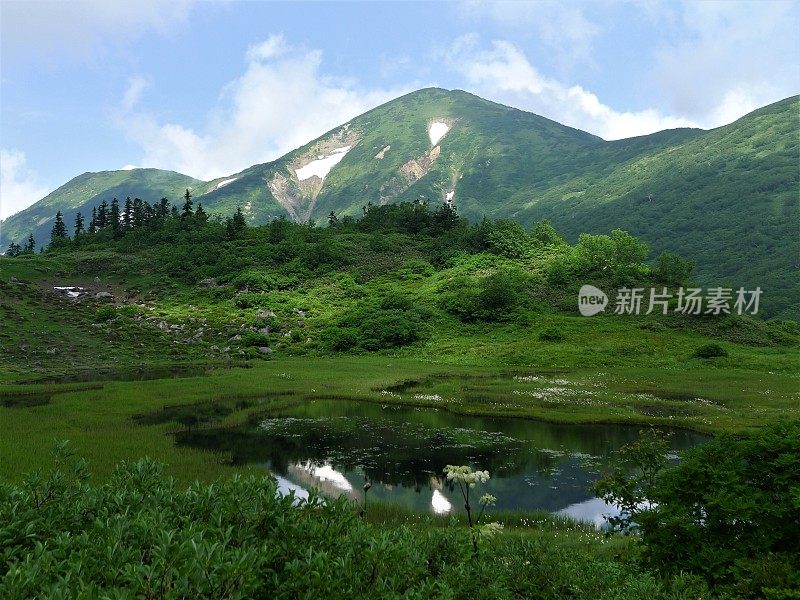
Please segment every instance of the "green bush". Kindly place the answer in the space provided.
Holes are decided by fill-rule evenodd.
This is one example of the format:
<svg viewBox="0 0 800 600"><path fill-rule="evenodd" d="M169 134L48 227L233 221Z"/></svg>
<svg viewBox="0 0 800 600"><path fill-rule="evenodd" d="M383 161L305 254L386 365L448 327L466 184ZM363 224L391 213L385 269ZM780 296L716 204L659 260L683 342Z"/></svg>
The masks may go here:
<svg viewBox="0 0 800 600"><path fill-rule="evenodd" d="M268 335L258 333L250 331L241 334L241 340L239 341L239 345L245 347L256 347L269 346L270 342L270 339Z"/></svg>
<svg viewBox="0 0 800 600"><path fill-rule="evenodd" d="M328 347L336 351L359 350L373 351L396 348L411 344L423 338L428 329L424 320L430 316L425 309L418 306L410 296L388 292L382 299L365 303L347 312L336 325L330 327L325 331L324 338Z"/></svg>
<svg viewBox="0 0 800 600"><path fill-rule="evenodd" d="M538 334L539 340L547 342L560 342L565 339L565 335L559 328L551 326L546 328Z"/></svg>
<svg viewBox="0 0 800 600"><path fill-rule="evenodd" d="M680 464L664 473L654 491L653 498L658 504L657 509L639 519L649 562L671 572L684 570L703 574L711 583L729 585L736 597L758 597L764 588L791 589L800 593L800 486L800 420L767 427L746 440L727 435L685 453Z"/></svg>
<svg viewBox="0 0 800 600"><path fill-rule="evenodd" d="M230 281L230 285L239 290L247 290L252 292L271 291L277 288L277 282L274 275L256 271L249 270L239 274Z"/></svg>
<svg viewBox="0 0 800 600"><path fill-rule="evenodd" d="M694 353L695 357L704 359L720 357L727 357L728 355L727 351L722 347L715 343L710 343L701 346L696 349Z"/></svg>
<svg viewBox="0 0 800 600"><path fill-rule="evenodd" d="M0 484L0 597L7 599L48 598L303 598L466 598L500 600L527 598L554 600L565 598L626 600L709 597L702 581L682 575L663 581L608 552L592 552L548 536L500 535L483 545L479 556L473 558L464 526L437 527L423 521L420 526L380 526L369 524L345 498L321 500L313 491L306 500L276 494L277 484L272 478L235 476L210 485L197 483L184 490L167 477L159 464L146 460L121 463L106 483L91 486L85 463L73 459L62 444L57 451L54 471L33 474L20 486Z"/></svg>
<svg viewBox="0 0 800 600"><path fill-rule="evenodd" d="M509 258L524 258L530 254L531 248L531 240L527 232L522 225L515 221L507 220L498 220L491 223L487 238L487 244L490 251L495 254Z"/></svg>
<svg viewBox="0 0 800 600"><path fill-rule="evenodd" d="M378 311L366 317L359 326L359 334L362 341L361 345L367 350L373 351L381 349L401 347L412 343L420 339L422 322L415 315L399 310L392 309Z"/></svg>
<svg viewBox="0 0 800 600"><path fill-rule="evenodd" d="M476 282L473 278L465 276L456 277L444 286L440 295L440 306L464 322L503 322L516 320L521 301L521 289L523 284L519 276L513 273L497 272Z"/></svg>
<svg viewBox="0 0 800 600"><path fill-rule="evenodd" d="M112 320L117 317L117 312L114 306L102 306L96 310L95 315L95 322L98 323L106 322Z"/></svg>
<svg viewBox="0 0 800 600"><path fill-rule="evenodd" d="M237 295L234 302L237 307L242 309L260 307L268 307L270 298L267 294L256 292L244 292Z"/></svg>
<svg viewBox="0 0 800 600"><path fill-rule="evenodd" d="M338 328L334 327L327 330L324 339L325 344L332 350L339 352L346 352L357 348L359 344L360 338L358 329L351 327L346 327Z"/></svg>

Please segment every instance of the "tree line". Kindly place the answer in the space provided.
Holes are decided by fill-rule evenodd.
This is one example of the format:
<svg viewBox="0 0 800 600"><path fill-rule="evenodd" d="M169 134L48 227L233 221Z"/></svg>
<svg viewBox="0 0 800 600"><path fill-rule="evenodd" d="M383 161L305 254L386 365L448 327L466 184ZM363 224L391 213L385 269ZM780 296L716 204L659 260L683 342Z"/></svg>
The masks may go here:
<svg viewBox="0 0 800 600"><path fill-rule="evenodd" d="M201 228L209 222L209 216L199 202L195 209L190 189L186 189L183 197L184 201L180 209L165 197L152 204L139 198L127 197L122 206L116 197L110 203L104 200L92 209L91 217L87 226L85 216L79 211L75 216L72 236L70 236L61 211L56 212L54 224L51 230L49 249L63 249L79 246L84 242L95 241L120 240L133 231L148 231L153 232L169 227L177 226L184 229L194 229ZM239 207L232 217L228 217L224 223L228 236L233 239L241 236L247 226L246 219ZM32 232L23 246L13 241L8 248L6 255L11 257L35 253L36 243Z"/></svg>

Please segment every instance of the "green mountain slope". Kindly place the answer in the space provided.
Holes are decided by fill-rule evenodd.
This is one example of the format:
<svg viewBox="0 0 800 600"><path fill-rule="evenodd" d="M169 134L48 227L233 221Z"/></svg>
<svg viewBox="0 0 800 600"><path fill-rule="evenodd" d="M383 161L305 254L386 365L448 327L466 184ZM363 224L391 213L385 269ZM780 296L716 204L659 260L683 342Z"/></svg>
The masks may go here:
<svg viewBox="0 0 800 600"><path fill-rule="evenodd" d="M93 208L104 199L110 202L116 196L122 203L128 195L132 198L138 197L150 201L156 201L164 196L174 199L179 198L188 187L202 192L208 188L208 184L180 173L156 169L134 169L81 174L63 185L32 206L4 220L0 228L0 243L3 249L12 241L22 241L32 232L39 247L48 241L56 212L61 211L71 233L75 215L79 210L86 218L87 225Z"/></svg>
<svg viewBox="0 0 800 600"><path fill-rule="evenodd" d="M756 111L731 124L713 130L679 129L611 142L533 114L491 102L468 93L433 88L416 91L371 110L281 158L205 184L193 180L149 193L123 189L132 182L119 182L101 194L106 198L134 195L153 200L165 195L177 201L184 186L193 186L196 198L210 211L229 215L240 205L251 223L261 223L279 216L324 223L331 210L339 216L359 213L368 202L376 205L421 199L435 204L452 199L461 215L472 219L509 217L528 225L546 217L573 240L582 232L599 233L622 227L651 244L651 257L665 249L695 260L701 283L762 288L770 314L795 315L800 295L797 280L798 254L793 248L798 232L798 97L793 97ZM36 218L26 217L27 228L58 210L51 196L29 209ZM3 245L28 233L16 220L18 215L3 223ZM85 195L84 206L98 203L101 197Z"/></svg>
<svg viewBox="0 0 800 600"><path fill-rule="evenodd" d="M695 260L700 281L749 288L762 287L766 304L779 313L796 316L800 299L798 240L800 220L798 153L798 97L793 97L751 113L735 123L643 152L628 161L617 161L603 178L579 177L549 188L517 216L526 223L546 217L573 238L582 232L597 233L620 227L649 242L652 255L667 250ZM608 153L642 144L654 136L607 143Z"/></svg>

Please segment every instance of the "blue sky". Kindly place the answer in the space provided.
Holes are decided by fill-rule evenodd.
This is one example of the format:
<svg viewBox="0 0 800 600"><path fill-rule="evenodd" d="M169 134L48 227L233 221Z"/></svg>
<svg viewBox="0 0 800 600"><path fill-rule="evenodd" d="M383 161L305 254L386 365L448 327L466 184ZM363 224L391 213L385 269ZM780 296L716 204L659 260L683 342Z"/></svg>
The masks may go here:
<svg viewBox="0 0 800 600"><path fill-rule="evenodd" d="M486 98L528 110L613 140L676 126L716 127L800 90L800 5L796 2L662 2L651 0L632 2L507 2L285 3L171 0L40 2L0 1L0 217L4 218L34 202L79 173L133 166L168 168L209 180L276 157L370 108L406 92L425 86L466 89Z"/></svg>

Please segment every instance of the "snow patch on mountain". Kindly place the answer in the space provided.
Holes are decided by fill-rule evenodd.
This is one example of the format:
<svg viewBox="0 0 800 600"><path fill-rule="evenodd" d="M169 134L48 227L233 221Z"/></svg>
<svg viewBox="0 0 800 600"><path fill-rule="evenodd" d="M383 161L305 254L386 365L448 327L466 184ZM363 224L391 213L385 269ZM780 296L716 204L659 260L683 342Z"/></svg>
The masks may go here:
<svg viewBox="0 0 800 600"><path fill-rule="evenodd" d="M436 146L442 138L446 135L450 128L449 124L439 121L437 121L430 124L429 127L428 132L431 144L431 146Z"/></svg>
<svg viewBox="0 0 800 600"><path fill-rule="evenodd" d="M238 179L238 177L234 177L218 182L215 187L214 190L215 191L233 182Z"/></svg>
<svg viewBox="0 0 800 600"><path fill-rule="evenodd" d="M336 149L330 154L326 156L320 156L315 160L300 168L295 169L295 174L299 182L315 176L323 180L334 166L340 162L351 148L351 146L345 146Z"/></svg>

